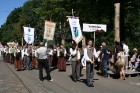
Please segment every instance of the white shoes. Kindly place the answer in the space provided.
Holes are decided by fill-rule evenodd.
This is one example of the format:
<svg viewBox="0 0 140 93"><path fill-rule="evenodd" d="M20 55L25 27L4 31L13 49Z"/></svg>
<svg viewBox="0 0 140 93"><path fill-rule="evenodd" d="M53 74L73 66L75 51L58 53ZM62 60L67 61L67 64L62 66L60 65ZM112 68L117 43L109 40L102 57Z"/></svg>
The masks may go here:
<svg viewBox="0 0 140 93"><path fill-rule="evenodd" d="M135 69L132 69L132 71L135 71Z"/></svg>
<svg viewBox="0 0 140 93"><path fill-rule="evenodd" d="M54 80L52 79L48 81L52 82Z"/></svg>

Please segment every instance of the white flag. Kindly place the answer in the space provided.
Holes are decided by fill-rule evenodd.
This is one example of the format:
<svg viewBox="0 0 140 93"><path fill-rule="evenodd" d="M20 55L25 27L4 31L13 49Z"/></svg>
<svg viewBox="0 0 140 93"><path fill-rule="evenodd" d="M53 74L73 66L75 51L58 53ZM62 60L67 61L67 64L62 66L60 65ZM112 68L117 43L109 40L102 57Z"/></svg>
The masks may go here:
<svg viewBox="0 0 140 93"><path fill-rule="evenodd" d="M35 28L27 27L23 27L24 29L24 39L28 44L32 44L34 41L34 32Z"/></svg>
<svg viewBox="0 0 140 93"><path fill-rule="evenodd" d="M71 30L72 34L72 39L78 44L82 39L83 38L80 26L79 21L79 19L77 18L68 18Z"/></svg>
<svg viewBox="0 0 140 93"><path fill-rule="evenodd" d="M44 35L44 39L51 40L53 40L54 36L55 29L56 25L56 23L47 21L45 21L45 28Z"/></svg>

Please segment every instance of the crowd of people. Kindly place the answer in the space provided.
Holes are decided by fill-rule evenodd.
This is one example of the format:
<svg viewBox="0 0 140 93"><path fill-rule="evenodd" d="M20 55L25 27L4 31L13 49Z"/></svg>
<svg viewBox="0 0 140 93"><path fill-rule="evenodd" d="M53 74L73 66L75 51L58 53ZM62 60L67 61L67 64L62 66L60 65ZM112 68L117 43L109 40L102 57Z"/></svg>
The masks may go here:
<svg viewBox="0 0 140 93"><path fill-rule="evenodd" d="M82 48L79 48L75 41L72 41L71 47L67 50L64 45L58 46L57 45L51 46L46 43L41 42L39 46L35 46L26 44L25 46L19 46L18 43L9 43L8 42L6 46L0 48L0 54L2 57L4 62L10 63L11 65L14 64L14 66L17 71L24 70L30 70L35 69L39 70L39 78L41 82L44 80L43 75L43 68L45 68L47 76L48 81L53 81L53 80L50 74L50 67L53 67L53 69L58 69L58 71L65 71L67 70L66 66L67 67L66 63L68 60L71 64L71 77L74 82L80 81L80 78L82 71L83 68L86 69L86 82L87 86L92 87L94 87L93 81L94 75L94 71L95 69L100 72L103 77L106 78L108 77L108 70L112 70L113 71L117 74L118 73L121 80L125 80L126 79L125 75L130 68L133 71L139 71L140 69L140 56L138 52L138 49L136 48L133 49L134 53L131 57L129 54L129 48L123 41L120 45L120 43L116 41L115 44L115 51L111 52L107 47L106 43L104 41L98 49L94 47L94 46L91 39L87 42L87 46L83 46Z"/></svg>

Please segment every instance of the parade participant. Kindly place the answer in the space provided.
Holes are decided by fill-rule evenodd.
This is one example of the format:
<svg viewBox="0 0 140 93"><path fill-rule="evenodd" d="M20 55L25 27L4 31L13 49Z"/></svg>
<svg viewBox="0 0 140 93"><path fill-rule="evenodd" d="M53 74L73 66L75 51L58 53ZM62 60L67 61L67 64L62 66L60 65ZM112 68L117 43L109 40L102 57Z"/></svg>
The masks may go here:
<svg viewBox="0 0 140 93"><path fill-rule="evenodd" d="M86 59L84 57L84 52L85 46L83 44L81 54L81 63L83 67L83 69L86 69Z"/></svg>
<svg viewBox="0 0 140 93"><path fill-rule="evenodd" d="M15 45L10 45L9 48L10 60L10 64L13 64L14 62L14 56L15 48L13 46Z"/></svg>
<svg viewBox="0 0 140 93"><path fill-rule="evenodd" d="M4 48L5 47L1 48L2 58L3 62L5 62L5 57Z"/></svg>
<svg viewBox="0 0 140 93"><path fill-rule="evenodd" d="M102 52L101 60L103 67L104 73L104 77L107 78L108 76L108 72L107 74L108 68L107 60L108 61L109 60L109 56L110 52L108 50L106 46L106 43L104 42L103 41L102 46L103 47Z"/></svg>
<svg viewBox="0 0 140 93"><path fill-rule="evenodd" d="M30 46L26 45L25 45L22 51L23 61L25 70L26 69L31 70L32 69L31 58L32 48Z"/></svg>
<svg viewBox="0 0 140 93"><path fill-rule="evenodd" d="M39 78L42 83L44 79L43 76L43 66L45 69L47 74L47 78L49 81L53 81L53 79L52 79L50 74L49 63L47 55L47 47L45 47L43 42L40 43L40 48L37 49L35 55L38 61L39 73Z"/></svg>
<svg viewBox="0 0 140 93"><path fill-rule="evenodd" d="M48 45L47 49L48 47L47 51L49 63L50 66L48 67L52 66L53 56L53 49L52 45Z"/></svg>
<svg viewBox="0 0 140 93"><path fill-rule="evenodd" d="M65 59L66 55L66 48L65 50L63 43L58 50L57 52L58 60L57 69L58 67L59 71L66 71L66 57Z"/></svg>
<svg viewBox="0 0 140 93"><path fill-rule="evenodd" d="M57 56L57 45L54 45L53 54L52 66L55 68L57 68L58 59Z"/></svg>
<svg viewBox="0 0 140 93"><path fill-rule="evenodd" d="M101 60L102 48L102 46L100 46L99 50L97 52L98 56L97 63L97 70L100 70L102 75L103 73L103 68Z"/></svg>
<svg viewBox="0 0 140 93"><path fill-rule="evenodd" d="M0 58L2 54L3 45L2 45L0 41Z"/></svg>
<svg viewBox="0 0 140 93"><path fill-rule="evenodd" d="M32 68L34 69L38 69L38 65L36 64L38 64L35 56L36 48L36 46L33 46L32 51Z"/></svg>
<svg viewBox="0 0 140 93"><path fill-rule="evenodd" d="M79 63L80 57L80 51L78 50L78 46L73 40L72 45L72 47L70 49L71 60L72 68L72 78L74 82L75 82L80 79L80 61Z"/></svg>
<svg viewBox="0 0 140 93"><path fill-rule="evenodd" d="M80 52L80 61L79 59L80 63L80 77L82 77L83 76L82 71L84 69L86 69L86 59L84 57L84 50L86 46L84 45L82 45L82 48Z"/></svg>
<svg viewBox="0 0 140 93"><path fill-rule="evenodd" d="M26 51L26 45L24 46L23 47L21 51L22 60L23 64L23 67L26 68L26 56L27 58Z"/></svg>
<svg viewBox="0 0 140 93"><path fill-rule="evenodd" d="M15 57L15 61L14 64L17 71L19 71L23 69L23 64L21 56L21 50L19 46L16 46L15 49L15 53L14 51L15 55L14 53Z"/></svg>
<svg viewBox="0 0 140 93"><path fill-rule="evenodd" d="M87 86L92 87L94 87L93 83L94 73L94 57L96 57L97 59L98 56L96 52L96 50L93 46L92 40L90 40L88 41L88 45L84 50L84 58L85 58L87 63L86 64L86 76L87 82Z"/></svg>
<svg viewBox="0 0 140 93"><path fill-rule="evenodd" d="M10 61L9 48L8 46L5 46L4 53L5 51L5 62L9 63Z"/></svg>

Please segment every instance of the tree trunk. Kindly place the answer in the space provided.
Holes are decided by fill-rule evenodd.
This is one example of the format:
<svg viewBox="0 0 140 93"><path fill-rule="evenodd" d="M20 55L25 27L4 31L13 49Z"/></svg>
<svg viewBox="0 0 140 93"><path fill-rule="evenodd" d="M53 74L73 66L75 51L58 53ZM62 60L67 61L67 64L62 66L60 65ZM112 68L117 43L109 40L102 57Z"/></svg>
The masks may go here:
<svg viewBox="0 0 140 93"><path fill-rule="evenodd" d="M115 5L115 41L121 42L120 41L120 3L115 3L114 7Z"/></svg>

